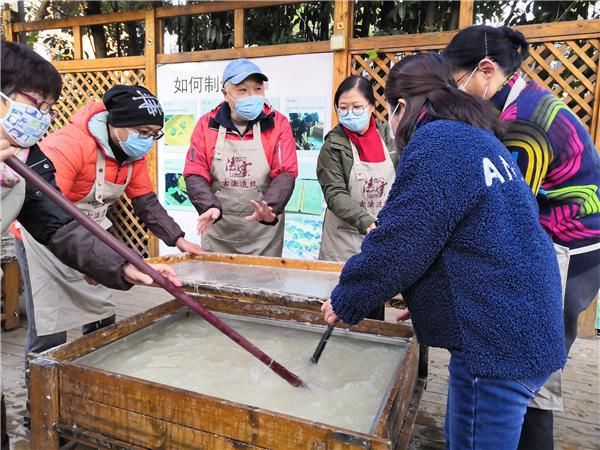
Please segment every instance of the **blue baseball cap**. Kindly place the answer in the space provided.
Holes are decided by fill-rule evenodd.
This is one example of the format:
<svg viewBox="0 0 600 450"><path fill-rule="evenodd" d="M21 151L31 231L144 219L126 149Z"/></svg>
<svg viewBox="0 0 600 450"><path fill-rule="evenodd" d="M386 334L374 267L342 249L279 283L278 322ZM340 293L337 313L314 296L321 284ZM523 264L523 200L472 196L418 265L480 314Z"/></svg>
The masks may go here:
<svg viewBox="0 0 600 450"><path fill-rule="evenodd" d="M252 75L257 75L264 81L268 81L267 77L261 70L258 65L247 59L242 58L230 62L226 67L223 74L223 85L227 82L234 84L240 84L247 78Z"/></svg>

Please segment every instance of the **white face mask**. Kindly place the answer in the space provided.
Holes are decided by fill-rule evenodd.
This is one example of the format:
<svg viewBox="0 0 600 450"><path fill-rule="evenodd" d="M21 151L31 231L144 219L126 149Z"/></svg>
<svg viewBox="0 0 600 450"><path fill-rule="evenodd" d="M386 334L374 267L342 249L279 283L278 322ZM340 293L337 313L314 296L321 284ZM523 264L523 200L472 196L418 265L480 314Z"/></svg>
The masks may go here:
<svg viewBox="0 0 600 450"><path fill-rule="evenodd" d="M466 89L467 84L468 84L478 69L478 67L476 67L471 73L465 82L459 86L458 85L458 90L465 92L467 92ZM482 96L483 99L485 99L488 91L489 89L489 83L486 87Z"/></svg>
<svg viewBox="0 0 600 450"><path fill-rule="evenodd" d="M478 67L476 67L471 73L465 82L459 86L458 85L458 90L465 92L466 92L466 87L478 69Z"/></svg>
<svg viewBox="0 0 600 450"><path fill-rule="evenodd" d="M390 136L392 140L395 140L395 135L396 133L392 125L392 120L396 113L400 104L399 100L395 108L391 114L388 108L388 118L389 130Z"/></svg>
<svg viewBox="0 0 600 450"><path fill-rule="evenodd" d="M1 92L0 94L10 105L7 112L4 117L0 120L0 124L10 138L19 146L25 148L29 148L38 142L45 134L48 130L51 123L51 118L50 114L44 114L35 107L24 103L14 101Z"/></svg>

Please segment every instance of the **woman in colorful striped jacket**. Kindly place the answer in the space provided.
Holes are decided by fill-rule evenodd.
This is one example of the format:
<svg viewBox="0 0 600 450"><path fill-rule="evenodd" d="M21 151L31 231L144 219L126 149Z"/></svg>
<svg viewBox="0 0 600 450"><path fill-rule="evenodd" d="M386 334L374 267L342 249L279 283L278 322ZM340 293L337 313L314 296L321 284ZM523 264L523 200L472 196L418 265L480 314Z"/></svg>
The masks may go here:
<svg viewBox="0 0 600 450"><path fill-rule="evenodd" d="M567 353L577 335L577 322L579 314L591 304L600 287L600 201L598 189L600 182L600 157L586 128L569 108L551 93L533 81L525 82L520 74L520 66L529 53L529 44L521 33L506 27L473 26L457 33L444 52L453 69L455 79L460 88L473 95L489 99L499 111L502 120L510 123L503 142L515 157L525 179L537 197L540 213L540 223L555 243L568 248L570 256L564 303L565 340ZM528 410L522 430L520 448L542 450L553 448L552 409L562 409L559 381L554 380L559 389L546 391L546 399L537 398Z"/></svg>

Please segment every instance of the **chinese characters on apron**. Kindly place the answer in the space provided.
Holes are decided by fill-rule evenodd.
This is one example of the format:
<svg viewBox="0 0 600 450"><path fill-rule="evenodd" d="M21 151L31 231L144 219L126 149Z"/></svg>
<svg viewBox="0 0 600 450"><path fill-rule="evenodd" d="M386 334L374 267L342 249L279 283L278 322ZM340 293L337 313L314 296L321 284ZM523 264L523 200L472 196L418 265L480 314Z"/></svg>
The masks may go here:
<svg viewBox="0 0 600 450"><path fill-rule="evenodd" d="M110 317L116 312L110 290L102 285L92 286L85 281L83 274L63 264L45 247L33 239L31 235L23 229L23 240L29 265L33 299L34 299L34 312L37 334L41 336L63 331ZM129 164L126 182L122 185L105 181L106 163L104 153L98 149L96 168L96 180L89 194L75 204L79 208L106 230L112 225L106 214L111 204L118 200L125 190L131 178L134 164Z"/></svg>
<svg viewBox="0 0 600 450"><path fill-rule="evenodd" d="M361 161L356 146L351 142L354 163L349 176L348 187L351 198L361 207L365 209L376 219L379 212L383 207L395 178L395 169L386 146L382 140L385 156L385 161L377 163L370 163ZM364 236L354 227L339 218L328 208L325 213L319 259L333 261L345 261L359 252Z"/></svg>
<svg viewBox="0 0 600 450"><path fill-rule="evenodd" d="M280 257L282 254L285 222L284 214L280 214L278 223L273 226L261 224L255 221L249 222L244 217L252 215L255 211L249 200L260 202L271 181L271 169L268 163L262 143L260 126L257 122L253 128L253 140L226 140L226 127L219 128L211 170L211 174L213 178L212 189L222 206L222 218L212 225L202 239L202 248L207 251L223 253L230 253Z"/></svg>

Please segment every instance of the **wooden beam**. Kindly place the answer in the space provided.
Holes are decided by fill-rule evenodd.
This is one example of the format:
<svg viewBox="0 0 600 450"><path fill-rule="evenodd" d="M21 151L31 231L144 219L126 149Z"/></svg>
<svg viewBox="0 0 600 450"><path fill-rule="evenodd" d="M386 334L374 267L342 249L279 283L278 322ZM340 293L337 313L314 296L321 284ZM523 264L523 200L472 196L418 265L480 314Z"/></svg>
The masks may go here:
<svg viewBox="0 0 600 450"><path fill-rule="evenodd" d="M1 280L2 304L2 308L4 312L2 315L2 329L8 331L16 328L20 325L19 306L19 302L21 282L21 275L18 261L15 259L2 265L2 271L5 273Z"/></svg>
<svg viewBox="0 0 600 450"><path fill-rule="evenodd" d="M146 66L145 56L130 56L126 57L93 59L65 61L54 61L53 64L60 72L82 72L106 70L132 69L145 68Z"/></svg>
<svg viewBox="0 0 600 450"><path fill-rule="evenodd" d="M75 25L74 27L73 25L73 39L74 59L77 60L81 60L83 56L82 47L82 41L81 28L79 25Z"/></svg>
<svg viewBox="0 0 600 450"><path fill-rule="evenodd" d="M245 44L245 13L244 9L236 9L234 12L234 48L243 48Z"/></svg>
<svg viewBox="0 0 600 450"><path fill-rule="evenodd" d="M597 306L598 296L596 295L591 304L580 315L578 321L577 337L582 338L590 339L596 337L596 320Z"/></svg>
<svg viewBox="0 0 600 450"><path fill-rule="evenodd" d="M212 50L188 52L179 54L161 54L157 55L157 64L205 61L244 58L262 57L316 53L329 52L329 41L319 41L315 42L286 44L241 48Z"/></svg>
<svg viewBox="0 0 600 450"><path fill-rule="evenodd" d="M205 2L197 4L183 6L165 7L156 8L156 18L164 18L188 15L194 15L227 11L239 9L247 9L282 5L298 3L302 1L296 0L256 0L252 1L223 1Z"/></svg>
<svg viewBox="0 0 600 450"><path fill-rule="evenodd" d="M460 0L460 5L459 24L458 23L459 30L473 25L474 13L474 0Z"/></svg>
<svg viewBox="0 0 600 450"><path fill-rule="evenodd" d="M45 30L64 28L71 28L77 25L82 27L84 26L108 24L109 23L118 23L145 20L145 10L138 10L136 11L130 11L106 14L100 14L87 16L73 17L64 19L44 20L32 22L18 22L14 24L14 32L23 32Z"/></svg>
<svg viewBox="0 0 600 450"><path fill-rule="evenodd" d="M336 90L343 80L349 76L350 70L350 42L353 32L353 22L354 2L347 0L335 0L334 5L334 26L333 35L341 35L344 44L343 49L334 51L333 64L332 98L334 98ZM338 116L332 101L332 109L331 113L332 121L332 128L338 124Z"/></svg>

